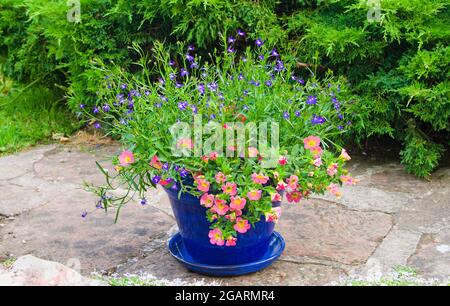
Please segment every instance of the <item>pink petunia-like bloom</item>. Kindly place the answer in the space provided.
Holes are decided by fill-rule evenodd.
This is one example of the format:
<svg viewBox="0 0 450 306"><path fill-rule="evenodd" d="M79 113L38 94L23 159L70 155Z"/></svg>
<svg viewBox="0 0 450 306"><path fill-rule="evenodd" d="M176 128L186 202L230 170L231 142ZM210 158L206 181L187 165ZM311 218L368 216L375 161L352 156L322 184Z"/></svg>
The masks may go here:
<svg viewBox="0 0 450 306"><path fill-rule="evenodd" d="M133 153L130 151L126 151L128 150L124 151L119 155L119 161L121 166L126 167L134 163L135 161L135 159Z"/></svg>
<svg viewBox="0 0 450 306"><path fill-rule="evenodd" d="M211 152L209 156L209 159L213 161L215 161L218 157L218 152L214 152L216 151L212 152Z"/></svg>
<svg viewBox="0 0 450 306"><path fill-rule="evenodd" d="M218 184L222 184L226 181L226 177L225 174L221 173L223 172L219 172L215 175L215 179Z"/></svg>
<svg viewBox="0 0 450 306"><path fill-rule="evenodd" d="M288 162L286 157L284 156L280 156L278 162L279 164L283 166L287 164L287 162Z"/></svg>
<svg viewBox="0 0 450 306"><path fill-rule="evenodd" d="M281 215L281 207L274 207L276 208L272 208L271 212L267 213L265 213L265 216L266 222L272 222L277 223Z"/></svg>
<svg viewBox="0 0 450 306"><path fill-rule="evenodd" d="M285 190L286 186L286 183L282 180L280 180L277 184L276 189L277 191L281 191Z"/></svg>
<svg viewBox="0 0 450 306"><path fill-rule="evenodd" d="M257 201L261 199L262 191L260 190L251 190L251 191L247 193L247 197L252 201Z"/></svg>
<svg viewBox="0 0 450 306"><path fill-rule="evenodd" d="M227 238L226 242L226 246L230 247L235 246L236 246L237 238L236 238L232 236L231 236Z"/></svg>
<svg viewBox="0 0 450 306"><path fill-rule="evenodd" d="M200 204L205 207L208 208L212 207L214 205L214 201L215 199L214 195L208 194L206 193L202 195L200 199Z"/></svg>
<svg viewBox="0 0 450 306"><path fill-rule="evenodd" d="M319 146L321 141L322 140L318 137L314 136L310 136L308 137L307 137L303 140L305 149L309 149L310 150Z"/></svg>
<svg viewBox="0 0 450 306"><path fill-rule="evenodd" d="M351 160L351 157L350 156L344 148L343 150L342 148L341 153L339 157L340 158L346 161L347 161Z"/></svg>
<svg viewBox="0 0 450 306"><path fill-rule="evenodd" d="M347 185L356 185L358 181L359 180L352 178L354 177L348 176L343 175L341 176L340 177L341 182Z"/></svg>
<svg viewBox="0 0 450 306"><path fill-rule="evenodd" d="M265 174L257 174L255 173L251 175L253 182L259 184L266 184L268 182L269 178L270 177L263 175Z"/></svg>
<svg viewBox="0 0 450 306"><path fill-rule="evenodd" d="M282 201L282 198L280 194L276 192L274 193L272 193L271 196L271 201L274 202L278 202Z"/></svg>
<svg viewBox="0 0 450 306"><path fill-rule="evenodd" d="M229 210L229 206L227 205L225 200L220 199L216 199L215 202L214 206L210 209L214 212L221 216L225 215Z"/></svg>
<svg viewBox="0 0 450 306"><path fill-rule="evenodd" d="M296 185L298 183L299 179L297 175L291 175L287 181L289 184Z"/></svg>
<svg viewBox="0 0 450 306"><path fill-rule="evenodd" d="M322 165L322 161L320 157L319 157L315 159L314 159L312 163L313 163L314 166L319 167Z"/></svg>
<svg viewBox="0 0 450 306"><path fill-rule="evenodd" d="M254 158L258 156L259 152L257 148L253 147L249 147L248 150L248 155L250 158Z"/></svg>
<svg viewBox="0 0 450 306"><path fill-rule="evenodd" d="M238 196L234 197L235 196L231 196L231 199L230 206L232 210L241 210L245 207L246 203L246 199Z"/></svg>
<svg viewBox="0 0 450 306"><path fill-rule="evenodd" d="M206 163L210 162L209 161L209 157L207 155L203 155L201 158L202 161Z"/></svg>
<svg viewBox="0 0 450 306"><path fill-rule="evenodd" d="M177 141L177 148L180 149L193 149L194 147L192 140L193 139L187 138L183 138Z"/></svg>
<svg viewBox="0 0 450 306"><path fill-rule="evenodd" d="M222 186L222 190L223 192L232 196L236 195L237 191L237 185L235 183L227 182L226 184Z"/></svg>
<svg viewBox="0 0 450 306"><path fill-rule="evenodd" d="M238 217L242 215L242 211L240 210L234 210L234 211L226 215L225 216L226 219L232 222L235 222L237 217Z"/></svg>
<svg viewBox="0 0 450 306"><path fill-rule="evenodd" d="M150 162L150 164L151 166L156 169L161 170L163 165L162 164L159 160L158 156L154 155Z"/></svg>
<svg viewBox="0 0 450 306"><path fill-rule="evenodd" d="M225 243L224 239L223 238L222 232L220 229L216 228L217 229L210 230L208 236L210 239L210 243L213 245L223 246Z"/></svg>
<svg viewBox="0 0 450 306"><path fill-rule="evenodd" d="M209 191L210 184L207 180L203 179L197 179L197 189L200 191L205 192L205 193Z"/></svg>
<svg viewBox="0 0 450 306"><path fill-rule="evenodd" d="M338 188L338 185L337 185L333 183L331 184L327 187L327 189L329 192L337 197L340 197L341 195L341 193Z"/></svg>
<svg viewBox="0 0 450 306"><path fill-rule="evenodd" d="M238 232L243 234L247 232L251 227L251 226L248 221L248 220L243 219L239 217L239 218L236 219L236 224L234 225L234 229Z"/></svg>
<svg viewBox="0 0 450 306"><path fill-rule="evenodd" d="M317 147L315 148L314 148L310 150L314 157L315 158L321 157L323 152L322 148L321 147Z"/></svg>
<svg viewBox="0 0 450 306"><path fill-rule="evenodd" d="M287 193L286 196L288 202L291 203L297 203L301 200L302 196L301 192L299 191L292 191L294 192Z"/></svg>
<svg viewBox="0 0 450 306"><path fill-rule="evenodd" d="M327 173L329 176L333 176L337 173L338 165L337 163L334 163L330 164L327 168Z"/></svg>

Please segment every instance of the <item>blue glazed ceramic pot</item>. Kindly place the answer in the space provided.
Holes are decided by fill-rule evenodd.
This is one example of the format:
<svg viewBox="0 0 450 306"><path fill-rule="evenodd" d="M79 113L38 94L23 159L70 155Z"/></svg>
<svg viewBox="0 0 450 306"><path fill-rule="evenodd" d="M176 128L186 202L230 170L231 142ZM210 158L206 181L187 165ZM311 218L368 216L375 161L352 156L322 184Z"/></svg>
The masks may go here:
<svg viewBox="0 0 450 306"><path fill-rule="evenodd" d="M200 205L200 199L186 193L182 193L180 198L178 192L171 189L166 189L179 229L180 234L183 240L186 249L190 256L196 261L206 265L224 266L231 265L243 265L260 260L268 251L270 239L274 230L274 222L266 222L264 216L248 231L244 234L238 233L238 240L235 247L218 246L210 244L208 236L210 229L210 224L206 217L206 208ZM273 203L273 207L280 206L280 202Z"/></svg>

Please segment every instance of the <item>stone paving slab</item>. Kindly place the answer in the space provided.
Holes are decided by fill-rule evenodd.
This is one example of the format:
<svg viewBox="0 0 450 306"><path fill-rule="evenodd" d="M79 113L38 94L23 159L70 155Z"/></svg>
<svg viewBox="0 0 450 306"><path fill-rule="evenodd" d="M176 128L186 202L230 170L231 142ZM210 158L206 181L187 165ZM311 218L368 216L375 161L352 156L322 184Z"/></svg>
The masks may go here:
<svg viewBox="0 0 450 306"><path fill-rule="evenodd" d="M284 204L283 215L276 229L286 238L287 246L280 260L266 270L246 276L216 280L225 285L319 285L328 284L348 275L365 275L371 271L387 272L397 264L415 266L424 276L450 278L450 240L450 168L443 168L433 174L430 182L418 179L406 173L400 164L390 161L380 161L355 157L350 165L355 176L362 181L355 188L345 188L343 197L315 197L298 205ZM95 165L95 159L108 168L108 155L117 154L119 147L113 144L108 146L86 147L73 147L54 145L44 146L0 159L0 260L12 254L16 257L29 254L65 264L74 258L79 260L84 274L101 270L120 273L147 273L165 279L197 280L205 277L186 271L166 250L167 239L177 230L165 191L159 189L148 193L149 204L145 207L133 202L123 209L118 224L113 224L114 213L106 215L94 209L96 198L82 189L83 180L99 184L104 180ZM90 212L86 220L79 217L85 208Z"/></svg>

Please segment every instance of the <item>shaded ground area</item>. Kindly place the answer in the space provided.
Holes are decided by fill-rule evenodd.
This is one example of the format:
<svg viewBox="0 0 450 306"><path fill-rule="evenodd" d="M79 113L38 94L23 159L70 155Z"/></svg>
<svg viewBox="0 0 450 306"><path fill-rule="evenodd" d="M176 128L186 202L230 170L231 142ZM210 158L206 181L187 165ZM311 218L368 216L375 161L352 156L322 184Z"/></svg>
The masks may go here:
<svg viewBox="0 0 450 306"><path fill-rule="evenodd" d="M148 194L149 205L143 207L137 203L131 203L122 211L119 223L114 225L114 212L107 215L94 209L96 198L83 190L83 180L102 184L102 176L94 165L97 159L108 168L108 156L118 152L119 148L113 144L98 146L65 146L55 145L43 146L15 155L0 158L0 259L28 254L65 264L78 259L84 276L94 271L123 274L128 273L136 274L145 273L169 280L176 279L193 282L202 279L233 285L315 285L328 284L344 277L364 277L387 273L397 265L417 267L420 276L445 279L450 277L450 168L442 168L433 175L430 182L418 179L405 173L402 166L395 162L373 160L362 157L353 159L350 167L355 176L361 180L359 185L344 190L344 195L338 199L329 196L315 197L298 205L285 204L282 218L276 229L286 238L287 247L280 260L266 270L246 276L216 280L188 272L171 257L166 249L167 240L177 230L167 197L161 189ZM86 219L79 217L85 208L90 213Z"/></svg>

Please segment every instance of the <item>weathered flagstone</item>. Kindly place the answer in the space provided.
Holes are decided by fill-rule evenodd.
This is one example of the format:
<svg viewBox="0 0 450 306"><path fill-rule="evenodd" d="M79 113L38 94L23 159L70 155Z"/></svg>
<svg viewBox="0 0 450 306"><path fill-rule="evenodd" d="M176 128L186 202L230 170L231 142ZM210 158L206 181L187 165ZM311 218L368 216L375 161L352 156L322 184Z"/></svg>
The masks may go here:
<svg viewBox="0 0 450 306"><path fill-rule="evenodd" d="M362 212L348 209L331 202L320 200L307 200L298 205L294 204L284 204L282 218L276 228L285 237L287 245L284 255L294 259L300 257L311 257L339 262L344 264L351 265L365 262L389 231L392 225L392 217L388 214L377 212Z"/></svg>

